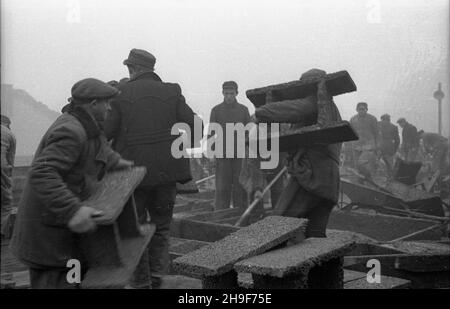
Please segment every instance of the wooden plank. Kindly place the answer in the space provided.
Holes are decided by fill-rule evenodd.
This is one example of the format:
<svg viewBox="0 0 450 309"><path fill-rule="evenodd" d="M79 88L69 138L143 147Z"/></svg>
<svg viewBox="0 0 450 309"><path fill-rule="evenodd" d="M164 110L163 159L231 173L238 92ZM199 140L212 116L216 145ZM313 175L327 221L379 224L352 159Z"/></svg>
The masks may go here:
<svg viewBox="0 0 450 309"><path fill-rule="evenodd" d="M140 184L146 173L146 167L133 167L134 168L109 173L105 175L104 179L100 182L92 195L84 203L85 206L91 207L104 212L99 223L105 225L112 224L117 218L136 187Z"/></svg>
<svg viewBox="0 0 450 309"><path fill-rule="evenodd" d="M232 270L235 263L241 260L264 252L278 245L303 232L306 227L307 220L294 218L274 216L270 216L252 225L242 228L225 238L175 260L173 264L174 268L182 274L199 278L217 276L224 274Z"/></svg>
<svg viewBox="0 0 450 309"><path fill-rule="evenodd" d="M246 91L246 96L254 105L256 107L266 104L266 95L270 93L272 102L278 101L299 99L308 96L317 92L317 84L322 78L310 78L308 79L292 81L287 83L272 85L260 88L251 89ZM345 93L356 91L356 86L352 79L347 71L341 71L328 74L325 77L327 89L332 96L336 96Z"/></svg>

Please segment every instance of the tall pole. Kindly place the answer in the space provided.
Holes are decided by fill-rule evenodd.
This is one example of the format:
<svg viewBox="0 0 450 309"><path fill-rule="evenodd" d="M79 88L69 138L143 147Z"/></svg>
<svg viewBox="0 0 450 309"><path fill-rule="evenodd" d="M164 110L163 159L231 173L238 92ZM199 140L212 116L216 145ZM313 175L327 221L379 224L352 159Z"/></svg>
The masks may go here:
<svg viewBox="0 0 450 309"><path fill-rule="evenodd" d="M438 102L438 132L441 136L442 134L442 99L444 98L444 94L441 89L441 83L438 83L438 90L435 91L433 95L434 97Z"/></svg>

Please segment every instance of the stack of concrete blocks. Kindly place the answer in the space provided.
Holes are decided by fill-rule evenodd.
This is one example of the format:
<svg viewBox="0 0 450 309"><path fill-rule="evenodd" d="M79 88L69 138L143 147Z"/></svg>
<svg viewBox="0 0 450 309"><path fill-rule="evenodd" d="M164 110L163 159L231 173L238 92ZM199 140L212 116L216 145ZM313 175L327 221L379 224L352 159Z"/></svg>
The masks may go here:
<svg viewBox="0 0 450 309"><path fill-rule="evenodd" d="M311 124L300 127L282 130L278 133L272 135L264 136L264 132L260 132L258 137L254 136L250 136L250 142L255 138L258 142L264 140L269 146L273 142L278 143L280 152L298 149L301 146L305 146L315 144L331 144L345 142L359 139L353 129L347 121L340 121L326 122L321 112L317 113L317 105L312 101L308 101L302 100L309 96L314 95L317 91L317 86L321 79L320 77L313 77L285 83L247 90L246 93L247 98L253 103L256 109L256 115L258 118L258 108L266 104L279 103L283 103L297 104L301 105L304 115L295 123L304 121ZM352 79L347 71L339 71L339 72L328 74L324 77L329 94L333 96L356 91L356 86Z"/></svg>
<svg viewBox="0 0 450 309"><path fill-rule="evenodd" d="M251 273L253 278L253 288L343 288L343 257L356 243L353 233L343 232L333 234L331 238L316 238L304 239L304 231L308 220L275 216L271 216L237 231L224 238L174 260L173 267L178 273L196 278L201 279L203 288L209 289L226 288L239 288L238 273Z"/></svg>

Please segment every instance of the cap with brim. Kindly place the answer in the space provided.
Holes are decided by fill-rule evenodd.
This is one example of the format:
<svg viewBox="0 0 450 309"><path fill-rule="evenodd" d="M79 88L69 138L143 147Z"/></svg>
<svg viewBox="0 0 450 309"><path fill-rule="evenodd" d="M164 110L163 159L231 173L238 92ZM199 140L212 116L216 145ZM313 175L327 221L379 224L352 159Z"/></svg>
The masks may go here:
<svg viewBox="0 0 450 309"><path fill-rule="evenodd" d="M144 50L136 49L132 49L129 54L128 58L123 61L124 66L125 65L138 65L151 69L153 69L156 61L156 58L150 53Z"/></svg>
<svg viewBox="0 0 450 309"><path fill-rule="evenodd" d="M97 79L91 78L87 78L75 83L71 90L72 98L76 100L85 100L102 99L106 99L111 98L119 94L119 90Z"/></svg>

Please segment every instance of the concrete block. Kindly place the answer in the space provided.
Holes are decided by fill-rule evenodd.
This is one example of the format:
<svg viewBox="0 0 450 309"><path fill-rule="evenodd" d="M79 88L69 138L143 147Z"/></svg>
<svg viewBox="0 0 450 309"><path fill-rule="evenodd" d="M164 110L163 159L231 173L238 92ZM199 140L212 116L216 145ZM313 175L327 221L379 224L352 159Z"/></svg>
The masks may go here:
<svg viewBox="0 0 450 309"><path fill-rule="evenodd" d="M203 289L235 289L239 288L238 281L237 273L232 270L219 275L209 276L205 276L201 278L202 286Z"/></svg>
<svg viewBox="0 0 450 309"><path fill-rule="evenodd" d="M309 238L300 243L287 247L267 252L263 254L246 259L235 264L234 268L238 272L246 272L254 274L263 275L280 278L293 274L307 274L314 266L319 265L334 258L340 257L351 250L355 246L356 242L352 233L347 233L343 232L329 235L327 238Z"/></svg>
<svg viewBox="0 0 450 309"><path fill-rule="evenodd" d="M309 238L298 244L276 250L273 250L257 256L252 257L236 263L234 267L237 272L246 272L252 274L255 288L313 288L322 289L329 288L337 289L343 287L343 256L355 246L356 242L355 236L351 233L340 232L342 233L331 233L328 238Z"/></svg>
<svg viewBox="0 0 450 309"><path fill-rule="evenodd" d="M181 273L189 276L201 278L211 276L218 276L226 273L232 270L235 263L241 260L264 252L288 240L298 234L303 232L306 226L307 220L302 219L274 216L270 216L252 225L242 228L226 237L225 238L179 258L174 261L174 268Z"/></svg>
<svg viewBox="0 0 450 309"><path fill-rule="evenodd" d="M317 84L320 79L318 78L311 78L302 81L298 80L281 84L271 85L266 87L251 89L246 91L246 96L254 105L256 107L263 105L268 101L276 102L277 101L301 99L317 92ZM336 96L345 93L356 91L356 86L352 79L347 71L340 71L333 73L327 74L325 78L327 87L331 96ZM267 96L270 96L270 100L267 100Z"/></svg>
<svg viewBox="0 0 450 309"><path fill-rule="evenodd" d="M315 125L292 129L288 129L284 132L266 135L267 132L262 131L261 135L256 138L258 138L257 143L264 140L268 145L278 142L280 152L298 149L299 147L317 144L331 144L345 142L359 139L358 137L348 121L339 121L320 126L319 125ZM252 139L248 142L251 143Z"/></svg>

